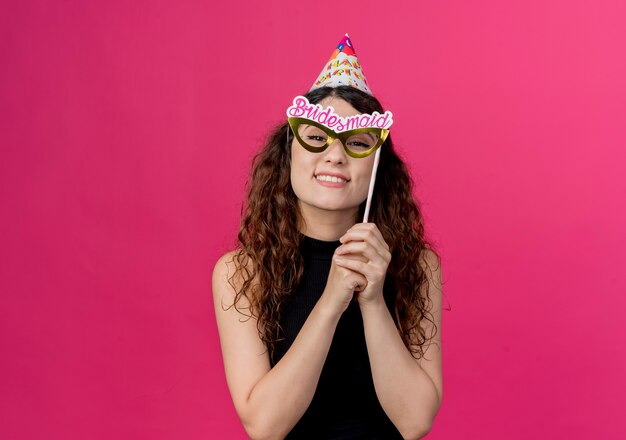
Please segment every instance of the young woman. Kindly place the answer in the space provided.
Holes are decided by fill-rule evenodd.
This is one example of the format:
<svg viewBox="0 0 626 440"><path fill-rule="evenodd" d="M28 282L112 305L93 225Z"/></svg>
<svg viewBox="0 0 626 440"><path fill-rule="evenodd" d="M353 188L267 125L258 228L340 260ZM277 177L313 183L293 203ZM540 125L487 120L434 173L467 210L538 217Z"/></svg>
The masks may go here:
<svg viewBox="0 0 626 440"><path fill-rule="evenodd" d="M425 239L421 214L411 194L410 178L389 137L382 144L369 223L361 223L375 154L355 158L350 152L363 147L358 141L336 139L324 148L312 150L308 144L324 144L326 138L290 121L277 127L260 153L255 157L239 234L239 247L220 258L213 272L213 295L227 381L237 413L251 439L309 438L314 439L417 439L429 432L442 401L441 331L441 271L439 259ZM349 86L316 88L305 96L310 103L332 108L341 117L384 111L378 101L370 94Z"/></svg>

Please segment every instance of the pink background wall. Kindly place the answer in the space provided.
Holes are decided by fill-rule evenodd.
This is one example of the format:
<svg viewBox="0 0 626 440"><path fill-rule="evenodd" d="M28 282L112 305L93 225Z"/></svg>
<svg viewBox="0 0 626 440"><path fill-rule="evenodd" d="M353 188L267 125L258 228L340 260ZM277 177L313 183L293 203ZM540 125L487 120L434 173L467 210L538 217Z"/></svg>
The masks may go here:
<svg viewBox="0 0 626 440"><path fill-rule="evenodd" d="M621 1L497 1L315 2L315 10L303 2L235 2L29 1L3 2L0 11L0 439L244 439L226 387L211 299L210 276L215 260L233 245L248 162L271 126L281 120L293 96L306 91L344 32L349 32L373 90L394 114L394 139L411 168L426 215L428 231L443 257L445 307L443 326L445 399L430 438L435 439L610 439L625 438L623 393L626 389L625 308L626 231L626 108L625 3Z"/></svg>

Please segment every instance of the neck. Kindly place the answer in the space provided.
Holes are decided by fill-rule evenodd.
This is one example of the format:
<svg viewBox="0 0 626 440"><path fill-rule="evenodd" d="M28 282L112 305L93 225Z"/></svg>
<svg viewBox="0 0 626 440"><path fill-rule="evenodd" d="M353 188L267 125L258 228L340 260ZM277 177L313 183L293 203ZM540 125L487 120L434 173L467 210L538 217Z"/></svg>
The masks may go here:
<svg viewBox="0 0 626 440"><path fill-rule="evenodd" d="M318 209L303 204L299 204L300 217L299 226L300 232L307 236L317 239L327 241L337 241L351 227L356 223L356 219L358 212L358 208L347 210L335 211Z"/></svg>

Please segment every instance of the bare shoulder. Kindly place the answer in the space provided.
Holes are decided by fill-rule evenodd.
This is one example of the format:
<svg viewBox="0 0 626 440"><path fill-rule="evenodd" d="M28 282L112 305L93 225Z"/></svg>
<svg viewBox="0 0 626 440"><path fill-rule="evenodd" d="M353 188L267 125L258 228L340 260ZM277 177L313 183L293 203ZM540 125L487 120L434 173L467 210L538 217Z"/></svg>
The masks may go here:
<svg viewBox="0 0 626 440"><path fill-rule="evenodd" d="M433 250L429 248L425 248L422 252L420 258L420 264L427 273L427 275L430 279L433 275L441 275L441 261L439 257Z"/></svg>
<svg viewBox="0 0 626 440"><path fill-rule="evenodd" d="M236 249L228 252L221 256L217 261L214 266L213 271L213 281L220 281L227 280L234 273L235 267L235 260L238 250Z"/></svg>
<svg viewBox="0 0 626 440"><path fill-rule="evenodd" d="M260 339L257 327L257 319L250 313L249 304L241 280L240 273L236 270L241 263L237 258L238 251L234 250L225 254L217 260L213 270L212 283L212 289L217 327L219 336L227 383L236 408L241 418L245 415L246 400L255 384L270 370L269 357L265 345Z"/></svg>
<svg viewBox="0 0 626 440"><path fill-rule="evenodd" d="M256 324L241 327L237 322L250 321L256 321L256 317L252 310L249 298L252 283L245 284L243 279L251 273L247 270L251 263L241 258L239 250L235 249L221 256L215 264L212 276L212 292L215 311L220 337L224 331L229 333L247 331L253 327L256 329ZM242 264L247 266L242 268Z"/></svg>
<svg viewBox="0 0 626 440"><path fill-rule="evenodd" d="M424 283L422 293L426 299L429 315L429 319L422 319L421 324L428 342L424 348L424 356L419 359L418 363L428 374L436 388L440 404L443 397L442 364L442 339L441 335L442 315L442 278L441 261L437 254L430 249L426 249L421 253L420 263L424 271L428 282Z"/></svg>
<svg viewBox="0 0 626 440"><path fill-rule="evenodd" d="M422 252L419 259L419 264L423 271L427 279L427 283L424 283L421 287L421 295L433 301L441 300L442 290L442 273L441 260L435 251L426 247Z"/></svg>
<svg viewBox="0 0 626 440"><path fill-rule="evenodd" d="M222 308L232 306L236 297L236 287L238 290L241 286L241 277L236 276L238 250L236 249L226 253L219 258L215 264L212 275L213 297L217 313L218 305ZM244 295L240 300L246 305L248 304Z"/></svg>
<svg viewBox="0 0 626 440"><path fill-rule="evenodd" d="M234 290L230 284L229 279L234 272L235 268L233 259L235 255L236 251L233 250L221 256L215 264L212 275L213 297L216 313L224 306L224 300L232 304L236 295Z"/></svg>

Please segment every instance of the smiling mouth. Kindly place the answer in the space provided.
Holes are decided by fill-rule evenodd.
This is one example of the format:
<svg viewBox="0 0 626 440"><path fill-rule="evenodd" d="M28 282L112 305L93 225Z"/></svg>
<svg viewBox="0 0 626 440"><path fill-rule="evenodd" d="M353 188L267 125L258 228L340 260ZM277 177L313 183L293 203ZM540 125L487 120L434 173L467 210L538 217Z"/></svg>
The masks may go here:
<svg viewBox="0 0 626 440"><path fill-rule="evenodd" d="M328 182L341 183L345 183L349 181L349 180L334 176L322 175L318 175L314 177L320 181Z"/></svg>

